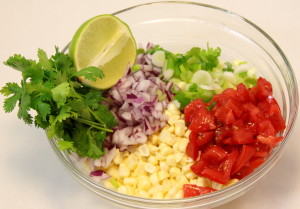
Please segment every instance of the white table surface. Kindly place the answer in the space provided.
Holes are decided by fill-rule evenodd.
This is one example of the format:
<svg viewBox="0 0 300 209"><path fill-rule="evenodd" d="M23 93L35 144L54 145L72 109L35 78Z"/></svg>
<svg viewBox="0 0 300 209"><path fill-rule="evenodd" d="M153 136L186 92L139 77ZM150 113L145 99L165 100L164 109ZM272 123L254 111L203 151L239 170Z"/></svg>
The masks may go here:
<svg viewBox="0 0 300 209"><path fill-rule="evenodd" d="M17 119L16 111L7 115L0 107L0 208L7 209L61 209L65 208L80 209L85 208L94 209L111 209L116 207L105 202L89 191L72 178L51 149L43 131L27 125ZM6 59L15 53L19 53L29 58L36 59L37 48L41 48L50 54L54 53L54 46L64 47L80 24L87 19L93 16L104 13L110 13L138 3L150 2L145 0L84 0L80 1L74 0L19 0L12 1L0 0L0 87L9 82L19 82L20 78L19 72L14 71L2 64ZM208 3L231 10L249 19L265 30L279 45L283 49L295 71L298 82L300 77L300 66L299 62L300 50L300 1L296 0L283 1L279 0L246 0L242 1L234 0L207 0L198 2ZM294 128L290 138L290 142L282 159L267 177L255 188L243 196L219 208L226 209L284 209L295 209L300 208L300 162L299 141L298 137L300 133L299 128ZM300 126L298 117L295 127ZM0 100L1 107L3 102L3 95Z"/></svg>

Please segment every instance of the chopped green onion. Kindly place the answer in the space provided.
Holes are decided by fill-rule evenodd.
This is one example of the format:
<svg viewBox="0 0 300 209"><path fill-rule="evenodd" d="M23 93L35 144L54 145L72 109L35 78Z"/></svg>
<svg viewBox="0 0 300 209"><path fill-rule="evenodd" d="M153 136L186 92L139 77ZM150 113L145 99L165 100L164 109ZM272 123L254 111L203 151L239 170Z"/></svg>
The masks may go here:
<svg viewBox="0 0 300 209"><path fill-rule="evenodd" d="M111 184L116 188L120 187L119 186L119 185L116 180L115 178L111 178L110 181Z"/></svg>
<svg viewBox="0 0 300 209"><path fill-rule="evenodd" d="M139 71L142 67L140 66L142 65L136 64L132 67L132 71L135 72Z"/></svg>

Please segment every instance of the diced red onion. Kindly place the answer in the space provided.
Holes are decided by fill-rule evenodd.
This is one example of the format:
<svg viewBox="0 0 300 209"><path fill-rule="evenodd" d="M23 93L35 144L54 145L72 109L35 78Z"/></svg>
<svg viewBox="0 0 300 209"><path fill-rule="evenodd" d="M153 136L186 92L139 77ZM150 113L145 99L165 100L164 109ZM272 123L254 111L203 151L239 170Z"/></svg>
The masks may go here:
<svg viewBox="0 0 300 209"><path fill-rule="evenodd" d="M153 65L152 63L150 54L139 54L135 63L141 65L141 69L134 73L129 69L125 77L119 80L117 84L109 90L109 94L113 100L108 104L111 112L119 118L119 125L115 128L113 133L106 139L112 144L117 146L122 150L131 145L142 144L146 142L148 136L152 134L159 129L163 127L168 119L166 115L162 114L167 105L171 100L173 96L171 92L172 83L167 84L158 77L162 73L162 68ZM159 102L158 92L159 91L168 96L163 100ZM153 47L153 44L149 43L145 49L149 49Z"/></svg>

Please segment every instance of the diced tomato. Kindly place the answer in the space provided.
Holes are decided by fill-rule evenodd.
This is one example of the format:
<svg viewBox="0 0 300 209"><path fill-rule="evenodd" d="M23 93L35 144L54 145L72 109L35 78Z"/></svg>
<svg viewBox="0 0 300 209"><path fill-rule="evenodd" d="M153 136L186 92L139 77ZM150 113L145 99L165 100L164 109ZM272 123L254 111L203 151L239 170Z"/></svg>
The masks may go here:
<svg viewBox="0 0 300 209"><path fill-rule="evenodd" d="M205 107L206 106L204 102L203 103L202 99L198 99L194 100L189 104L185 107L184 112L184 118L186 122L191 122L191 118L193 114L195 111L196 110L203 106Z"/></svg>
<svg viewBox="0 0 300 209"><path fill-rule="evenodd" d="M214 145L214 146L209 147L201 156L201 157L206 163L213 164L217 164L226 157L228 156L227 152L224 150L219 146Z"/></svg>
<svg viewBox="0 0 300 209"><path fill-rule="evenodd" d="M214 130L216 128L215 121L215 120L212 114L204 107L201 107L197 109L193 114L191 122L189 126L189 129L197 133L202 132Z"/></svg>
<svg viewBox="0 0 300 209"><path fill-rule="evenodd" d="M255 168L256 169L259 166L265 162L264 158L254 158L250 160L249 164L243 167L234 175L233 176L233 177L238 179L242 179L253 172Z"/></svg>
<svg viewBox="0 0 300 209"><path fill-rule="evenodd" d="M257 142L252 145L253 147L256 151L254 155L252 156L255 157L259 157L264 158L268 156L271 150L271 149L268 145L264 144L260 143L262 142L256 141Z"/></svg>
<svg viewBox="0 0 300 209"><path fill-rule="evenodd" d="M250 100L249 93L246 87L243 83L241 83L237 85L237 95L236 99L237 99L242 102L244 103L247 102L247 104Z"/></svg>
<svg viewBox="0 0 300 209"><path fill-rule="evenodd" d="M196 196L197 196L209 193L216 191L216 190L210 187L203 187L192 184L184 184L182 190L183 188L184 198L186 198Z"/></svg>
<svg viewBox="0 0 300 209"><path fill-rule="evenodd" d="M261 113L260 109L253 104L251 103L247 103L243 104L243 110L248 114L248 118L247 119L251 122L257 122L259 118L260 113Z"/></svg>
<svg viewBox="0 0 300 209"><path fill-rule="evenodd" d="M250 174L256 168L263 163L271 151L284 138L276 135L285 128L285 123L280 111L280 108L272 94L272 87L270 83L263 78L259 78L256 86L248 89L243 84L239 84L236 89L227 89L220 94L215 95L212 99L208 106L214 102L217 104L209 111L206 109L207 105L201 101L197 100L191 103L184 111L187 113L186 120L190 123L188 128L192 131L189 137L190 141L187 147L187 154L193 159L198 161L189 168L197 175L206 177L214 181L225 185L230 178L237 178L241 179ZM199 152L201 154L199 159Z"/></svg>
<svg viewBox="0 0 300 209"><path fill-rule="evenodd" d="M258 103L258 99L256 95L257 95L257 91L258 87L257 86L253 86L253 87L249 89L249 94L250 102L255 105Z"/></svg>
<svg viewBox="0 0 300 209"><path fill-rule="evenodd" d="M230 179L231 175L231 172L234 166L239 155L239 152L235 150L229 154L227 159L224 161L223 166L223 171L224 175Z"/></svg>
<svg viewBox="0 0 300 209"><path fill-rule="evenodd" d="M279 142L281 142L283 138L283 137L268 136L264 136L260 135L258 136L257 137L258 141L262 143L263 144L267 145L271 148L273 148L277 146Z"/></svg>
<svg viewBox="0 0 300 209"><path fill-rule="evenodd" d="M232 135L232 141L236 144L245 144L254 143L254 136L252 130L247 128L241 127L233 126Z"/></svg>
<svg viewBox="0 0 300 209"><path fill-rule="evenodd" d="M188 144L186 148L186 151L187 155L195 161L197 160L199 153L199 148L196 143L196 140L194 139L190 140L192 139L190 139Z"/></svg>
<svg viewBox="0 0 300 209"><path fill-rule="evenodd" d="M254 155L256 150L252 147L247 145L243 145L242 148L241 152L238 157L233 168L231 172L231 176L232 175L238 172L242 167L246 165L253 156Z"/></svg>
<svg viewBox="0 0 300 209"><path fill-rule="evenodd" d="M263 111L265 118L269 119L272 123L275 129L276 134L277 133L280 131L285 129L285 122L281 114L279 106L274 97L270 96L258 104L258 108L259 108Z"/></svg>
<svg viewBox="0 0 300 209"><path fill-rule="evenodd" d="M199 148L204 145L211 141L214 137L214 131L200 132L201 133L194 132L192 131L189 136L190 141L191 140L194 140L195 141L198 148Z"/></svg>
<svg viewBox="0 0 300 209"><path fill-rule="evenodd" d="M266 120L259 121L257 125L258 134L264 136L274 136L275 134L275 130L270 120L266 119Z"/></svg>
<svg viewBox="0 0 300 209"><path fill-rule="evenodd" d="M189 168L197 175L200 176L202 176L202 172L205 168L207 165L205 161L203 161L200 157L200 160L198 161Z"/></svg>
<svg viewBox="0 0 300 209"><path fill-rule="evenodd" d="M230 178L230 176L224 175L224 173L220 170L216 169L218 168L210 167L205 168L202 172L201 171L202 176L206 177L212 180L213 181L214 181L221 184L226 184Z"/></svg>
<svg viewBox="0 0 300 209"><path fill-rule="evenodd" d="M272 95L272 87L271 83L264 79L265 78L260 77L258 80L257 85L257 90L256 97L261 101L268 97Z"/></svg>
<svg viewBox="0 0 300 209"><path fill-rule="evenodd" d="M216 135L215 139L217 144L223 141L224 139L231 138L232 134L232 132L230 126L226 125L222 125L224 126L219 126L216 130L216 132L215 130Z"/></svg>

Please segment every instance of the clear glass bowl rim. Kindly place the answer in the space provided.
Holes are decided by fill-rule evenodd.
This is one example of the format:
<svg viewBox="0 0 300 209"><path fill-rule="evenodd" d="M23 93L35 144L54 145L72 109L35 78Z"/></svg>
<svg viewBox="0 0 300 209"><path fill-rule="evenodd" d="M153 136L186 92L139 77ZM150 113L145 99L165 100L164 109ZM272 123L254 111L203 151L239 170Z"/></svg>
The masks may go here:
<svg viewBox="0 0 300 209"><path fill-rule="evenodd" d="M117 196L120 198L122 198L143 203L161 203L180 204L196 202L203 200L209 201L210 199L214 200L230 191L234 191L239 187L245 185L249 186L255 182L250 182L258 175L263 172L267 172L270 168L270 164L274 163L283 152L289 137L288 137L292 130L298 113L298 90L296 87L293 96L295 105L293 110L294 114L290 120L290 124L286 133L285 139L274 153L268 158L266 162L262 165L254 172L246 177L242 180L228 187L218 191L211 193L199 196L187 198L177 199L153 199L137 197L123 194L109 189L94 182L90 179L85 176L73 165L67 160L58 148L54 140L49 139L50 144L56 153L68 169L72 171L76 176L88 183L92 186L103 191ZM293 85L297 87L297 84L293 70L287 58L284 53L276 42L263 30L258 26L249 20L229 10L218 7L212 5L189 1L158 1L152 2L139 4L120 10L110 14L117 15L136 8L150 5L165 4L185 4L209 8L223 12L236 18L241 20L247 24L251 26L259 32L275 47L277 51L281 56L284 61L289 73L292 80ZM63 48L63 52L67 51L69 44ZM209 202L206 203L209 205Z"/></svg>

